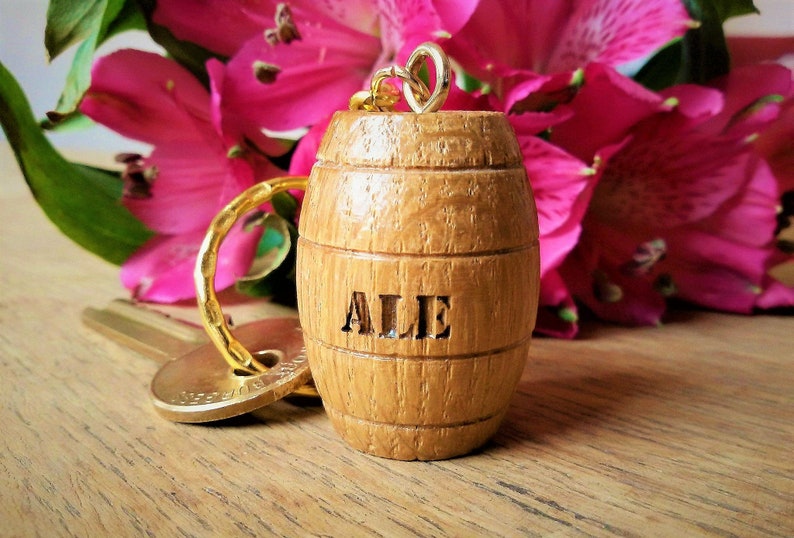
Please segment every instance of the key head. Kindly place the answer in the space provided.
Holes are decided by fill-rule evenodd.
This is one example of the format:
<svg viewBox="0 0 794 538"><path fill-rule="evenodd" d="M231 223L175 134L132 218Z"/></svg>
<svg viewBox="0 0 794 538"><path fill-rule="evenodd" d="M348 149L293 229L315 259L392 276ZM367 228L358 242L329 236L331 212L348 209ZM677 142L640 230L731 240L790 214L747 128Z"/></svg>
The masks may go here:
<svg viewBox="0 0 794 538"><path fill-rule="evenodd" d="M235 337L248 349L256 352L258 360L271 366L269 370L260 374L248 375L234 372L221 356L213 344L206 344L178 358L164 364L152 380L150 394L156 410L164 418L177 422L196 423L213 421L240 415L265 406L294 392L311 378L308 361L306 357L302 332L298 320L294 318L267 318L244 325L234 331Z"/></svg>

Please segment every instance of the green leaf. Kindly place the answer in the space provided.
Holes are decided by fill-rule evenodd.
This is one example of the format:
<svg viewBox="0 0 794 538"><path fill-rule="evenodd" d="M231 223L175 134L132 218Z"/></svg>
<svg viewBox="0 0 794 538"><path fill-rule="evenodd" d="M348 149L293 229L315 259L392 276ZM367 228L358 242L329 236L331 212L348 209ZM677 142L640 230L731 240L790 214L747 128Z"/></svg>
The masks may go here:
<svg viewBox="0 0 794 538"><path fill-rule="evenodd" d="M750 14L759 14L760 12L754 4L753 0L711 0L712 3L718 14L721 21L724 21L730 18Z"/></svg>
<svg viewBox="0 0 794 538"><path fill-rule="evenodd" d="M50 61L72 45L87 38L99 28L105 13L107 0L88 0L79 2L67 0L51 0L48 6L45 33L45 45Z"/></svg>
<svg viewBox="0 0 794 538"><path fill-rule="evenodd" d="M469 93L473 93L474 91L483 90L486 84L467 73L460 69L457 74L457 81L456 81L460 88Z"/></svg>
<svg viewBox="0 0 794 538"><path fill-rule="evenodd" d="M690 31L683 37L683 56L682 75L683 79L678 82L692 82L700 84L706 83L713 78L727 74L730 69L730 58L722 26L722 20L713 0L685 0L685 5L694 19L700 21L700 27Z"/></svg>
<svg viewBox="0 0 794 538"><path fill-rule="evenodd" d="M145 18L147 30L149 34L155 42L165 49L168 55L188 70L207 87L209 86L209 78L205 66L207 60L214 58L225 61L225 57L218 55L194 43L176 38L170 30L153 22L152 16L156 7L156 0L135 0Z"/></svg>
<svg viewBox="0 0 794 538"><path fill-rule="evenodd" d="M260 241L260 247L264 244L274 245L272 233L280 235L281 239L275 248L269 248L262 252L258 252L251 269L247 275L237 281L236 286L237 290L248 295L260 297L271 297L274 301L294 306L296 297L295 276L296 248L298 236L297 230L289 221L276 214L265 214L254 220L249 221L249 225L262 225L266 227L266 232Z"/></svg>
<svg viewBox="0 0 794 538"><path fill-rule="evenodd" d="M277 214L285 220L290 222L294 222L297 213L298 205L297 201L289 192L279 192L271 198L271 204Z"/></svg>
<svg viewBox="0 0 794 538"><path fill-rule="evenodd" d="M9 71L0 62L0 121L31 191L48 218L66 235L84 248L115 264L121 264L153 234L118 202L123 184L118 174L68 162L53 148L40 129L21 89Z"/></svg>
<svg viewBox="0 0 794 538"><path fill-rule="evenodd" d="M96 125L91 119L79 112L76 112L64 118L60 121L55 123L48 119L46 119L40 122L40 127L45 130L62 133L79 131Z"/></svg>
<svg viewBox="0 0 794 538"><path fill-rule="evenodd" d="M47 113L47 117L52 123L57 124L64 121L75 113L83 96L90 86L91 78L90 71L96 45L96 33L88 39L82 42L76 52L64 87L54 110Z"/></svg>
<svg viewBox="0 0 794 538"><path fill-rule="evenodd" d="M688 31L682 38L671 43L650 59L634 78L649 89L658 90L675 84L688 83L703 84L716 77L727 74L730 69L730 58L722 26L724 14L737 13L749 8L743 4L749 4L750 10L754 9L751 2L744 0L683 0L691 17L699 23L698 27Z"/></svg>
<svg viewBox="0 0 794 538"><path fill-rule="evenodd" d="M245 282L252 282L260 280L270 274L285 261L291 249L291 241L288 221L275 214L263 214L255 223L266 228L266 232L260 241L260 250L257 254L247 275L239 280ZM274 240L273 235L278 236L278 241ZM262 245L269 247L261 250ZM254 224L249 221L249 226Z"/></svg>
<svg viewBox="0 0 794 538"><path fill-rule="evenodd" d="M658 91L684 81L686 77L682 70L684 55L684 49L681 38L669 44L654 55L640 70L634 77L635 80L646 87L655 91Z"/></svg>
<svg viewBox="0 0 794 538"><path fill-rule="evenodd" d="M106 18L103 22L108 23L104 25L105 30L102 38L102 42L121 33L132 30L146 31L146 21L143 14L138 7L136 2L132 0L123 1L120 9L115 16Z"/></svg>
<svg viewBox="0 0 794 538"><path fill-rule="evenodd" d="M59 123L74 114L85 93L90 86L91 78L90 72L95 52L98 47L110 37L127 30L144 28L145 24L143 18L134 3L123 0L99 0L93 3L101 7L100 14L91 18L89 27L86 19L81 37L83 40L76 52L66 80L65 86L54 110L48 113L48 117L52 123ZM62 0L58 3L69 3Z"/></svg>

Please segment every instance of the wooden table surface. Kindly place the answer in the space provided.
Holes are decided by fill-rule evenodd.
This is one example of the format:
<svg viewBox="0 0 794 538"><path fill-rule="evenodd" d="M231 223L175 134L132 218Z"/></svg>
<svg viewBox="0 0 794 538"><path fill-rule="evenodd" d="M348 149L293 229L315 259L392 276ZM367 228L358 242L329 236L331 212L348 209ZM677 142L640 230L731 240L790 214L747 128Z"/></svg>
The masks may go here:
<svg viewBox="0 0 794 538"><path fill-rule="evenodd" d="M0 536L318 536L611 536L794 536L794 317L747 317L695 311L677 313L664 327L637 329L588 324L576 342L537 339L507 419L493 441L478 453L453 460L426 463L390 461L356 453L337 437L320 407L280 403L252 415L211 425L180 425L160 419L149 402L148 385L158 366L82 325L79 314L87 306L102 307L123 294L115 268L85 252L60 235L31 200L6 148L2 148L0 263L0 418Z"/></svg>

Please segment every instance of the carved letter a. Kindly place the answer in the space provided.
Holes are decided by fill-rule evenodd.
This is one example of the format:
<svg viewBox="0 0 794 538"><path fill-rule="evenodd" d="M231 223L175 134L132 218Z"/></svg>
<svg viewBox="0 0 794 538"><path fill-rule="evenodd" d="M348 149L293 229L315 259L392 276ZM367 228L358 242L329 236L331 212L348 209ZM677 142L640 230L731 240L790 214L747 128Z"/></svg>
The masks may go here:
<svg viewBox="0 0 794 538"><path fill-rule="evenodd" d="M352 325L359 324L359 334L365 335L374 333L368 304L366 296L364 292L353 291L346 319L345 325L340 329L344 332L352 332Z"/></svg>

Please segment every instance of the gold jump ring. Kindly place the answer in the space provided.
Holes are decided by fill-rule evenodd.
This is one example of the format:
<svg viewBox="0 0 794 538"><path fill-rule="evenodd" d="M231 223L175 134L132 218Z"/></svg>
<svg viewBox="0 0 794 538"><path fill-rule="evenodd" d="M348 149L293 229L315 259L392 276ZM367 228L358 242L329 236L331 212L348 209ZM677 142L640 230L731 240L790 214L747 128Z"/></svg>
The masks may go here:
<svg viewBox="0 0 794 538"><path fill-rule="evenodd" d="M403 93L410 108L417 113L435 112L440 109L447 97L450 89L450 69L448 57L436 43L426 42L416 48L407 60L405 69L410 73L412 79L417 80L423 61L430 57L435 67L435 86L432 93L415 93L411 87L403 86ZM417 98L423 99L421 103Z"/></svg>

